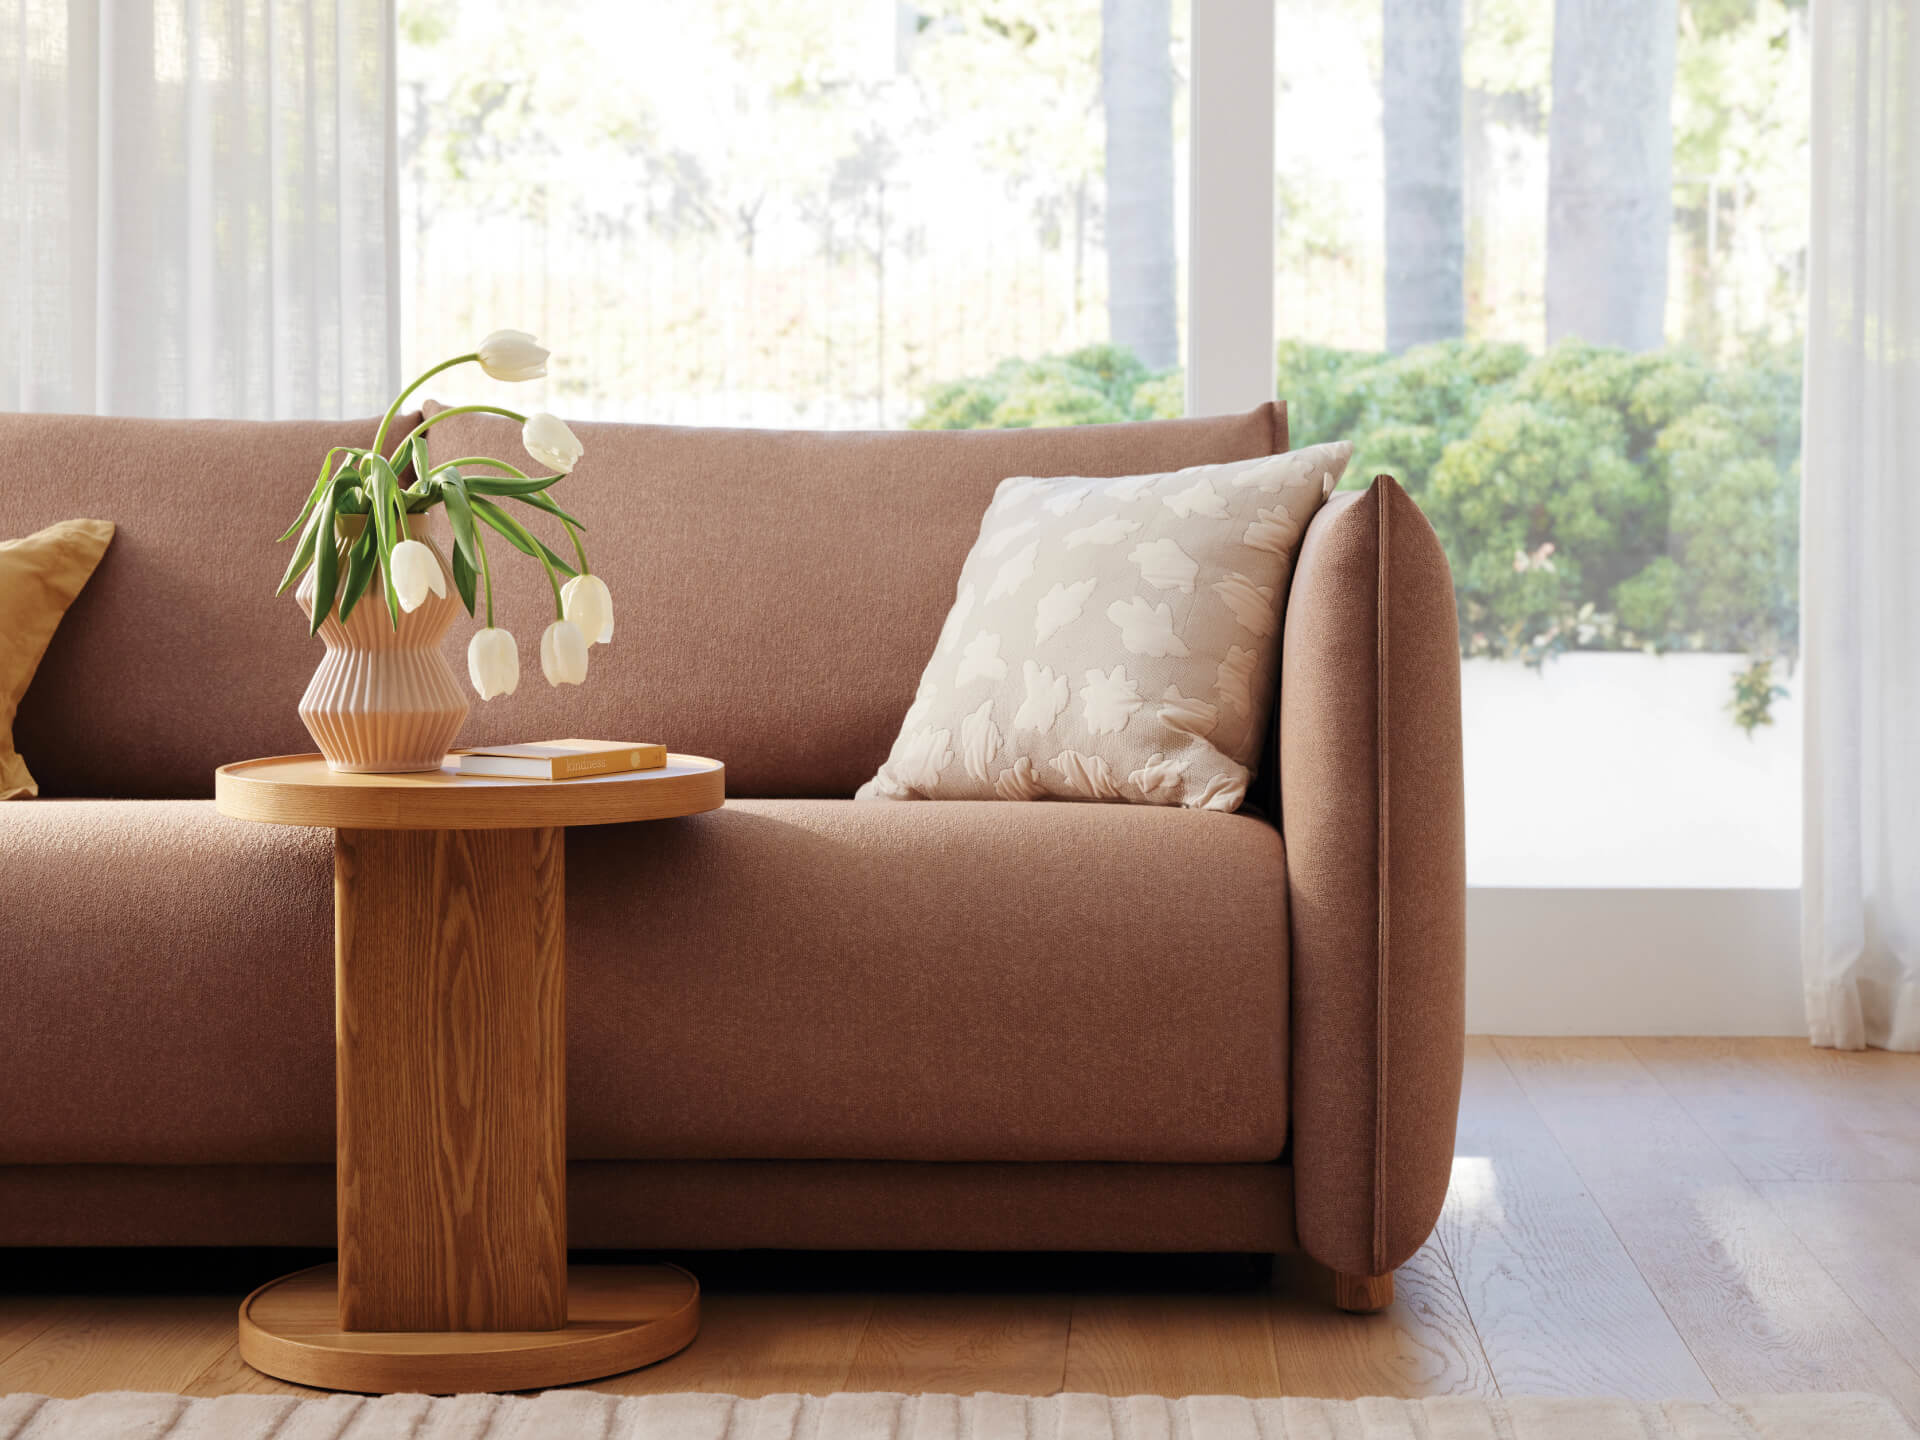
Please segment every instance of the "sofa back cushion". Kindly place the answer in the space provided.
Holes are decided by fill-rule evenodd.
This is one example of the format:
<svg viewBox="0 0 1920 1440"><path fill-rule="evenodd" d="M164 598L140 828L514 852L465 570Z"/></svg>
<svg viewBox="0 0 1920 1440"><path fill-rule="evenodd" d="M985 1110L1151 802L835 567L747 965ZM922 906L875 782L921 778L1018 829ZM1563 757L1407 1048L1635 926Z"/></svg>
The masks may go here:
<svg viewBox="0 0 1920 1440"><path fill-rule="evenodd" d="M14 734L46 796L201 797L211 794L213 767L231 760L314 748L294 709L321 654L291 596L273 594L292 548L273 544L312 487L321 456L331 445L371 443L377 422L174 421L59 415L0 414L0 536L25 534L77 514L115 522L115 541L70 609L20 708ZM403 433L419 420L415 414L394 427Z"/></svg>
<svg viewBox="0 0 1920 1440"><path fill-rule="evenodd" d="M528 558L492 544L498 620L521 645L522 679L517 693L475 706L462 741L488 743L577 735L655 741L725 761L730 795L771 797L849 797L884 761L950 605L957 577L999 481L1015 474L1121 476L1266 455L1286 448L1284 409L1268 404L1246 414L1206 419L1011 431L789 432L608 424L576 425L587 455L554 496L586 523L589 560L612 589L616 619L614 640L593 650L584 686L551 689L537 671L537 639L553 616L550 593ZM517 425L497 417L462 414L433 429L435 459L489 455L525 466ZM535 515L533 527L563 554L570 554L557 524ZM434 512L445 545L444 512Z"/></svg>
<svg viewBox="0 0 1920 1440"><path fill-rule="evenodd" d="M988 432L787 432L582 423L587 457L555 494L589 525L589 553L616 600L616 639L595 649L586 685L552 690L539 675L538 639L552 615L550 593L530 559L493 544L498 621L519 637L523 676L517 694L475 705L459 741L474 744L579 735L657 741L725 760L732 795L847 797L883 762L952 597L953 584L999 480L1014 474L1116 476L1259 456L1286 449L1284 408L1268 405L1239 416L1120 425ZM77 513L115 521L118 538L70 613L21 710L15 733L47 795L179 798L210 795L214 766L238 758L313 749L295 708L321 654L292 598L273 594L292 547L272 543L298 510L328 446L370 443L376 422L162 421L0 414L0 536L25 534ZM490 454L525 464L517 424L464 414L435 427L435 458ZM461 617L447 643L457 673L474 622ZM557 525L537 516L534 528L569 554ZM434 511L435 535L449 546L444 511Z"/></svg>

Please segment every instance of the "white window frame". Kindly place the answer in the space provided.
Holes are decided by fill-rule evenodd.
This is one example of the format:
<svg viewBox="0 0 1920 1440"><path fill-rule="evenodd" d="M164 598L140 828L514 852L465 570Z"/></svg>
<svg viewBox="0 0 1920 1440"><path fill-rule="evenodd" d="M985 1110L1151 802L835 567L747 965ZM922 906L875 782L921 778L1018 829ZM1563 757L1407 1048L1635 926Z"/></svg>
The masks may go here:
<svg viewBox="0 0 1920 1440"><path fill-rule="evenodd" d="M1274 223L1275 21L1273 0L1192 0L1189 147L1189 211L1186 412L1196 416L1246 411L1273 398L1276 356L1274 324Z"/></svg>
<svg viewBox="0 0 1920 1440"><path fill-rule="evenodd" d="M1469 887L1467 1022L1472 1033L1804 1035L1798 947L1799 889ZM1275 24L1273 0L1192 0L1186 396L1188 415L1245 412L1274 397L1276 350L1274 290Z"/></svg>

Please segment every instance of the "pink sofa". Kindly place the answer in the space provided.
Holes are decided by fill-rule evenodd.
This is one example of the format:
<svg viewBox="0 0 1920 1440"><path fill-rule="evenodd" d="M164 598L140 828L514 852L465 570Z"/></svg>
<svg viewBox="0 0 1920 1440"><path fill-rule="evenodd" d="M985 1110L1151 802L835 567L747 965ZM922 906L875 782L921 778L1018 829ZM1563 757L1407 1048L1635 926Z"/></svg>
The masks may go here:
<svg viewBox="0 0 1920 1440"><path fill-rule="evenodd" d="M1235 816L1120 805L854 804L848 798L888 752L994 484L1009 473L1130 474L1284 450L1284 406L1232 417L1055 430L836 435L581 424L588 457L566 487L618 603L619 631L584 688L553 691L532 673L514 696L474 707L465 742L583 733L657 740L728 763L730 798L722 812L676 821L568 833L571 1239L579 1246L1305 1251L1348 1277L1386 1277L1430 1233L1448 1180L1461 1064L1464 880L1457 656L1451 582L1432 529L1391 479L1335 498L1312 524L1288 603L1280 700L1253 810ZM208 799L215 764L312 748L293 707L319 656L291 599L272 594L286 554L272 543L329 444L370 441L372 422L254 424L4 415L0 435L12 456L60 457L0 486L0 536L83 515L115 520L118 537L56 636L16 726L44 798L0 805L0 1245L327 1244L333 1238L330 836L223 820ZM464 416L438 427L440 454L514 453L507 422ZM543 621L544 585L515 573L501 619L530 656Z"/></svg>

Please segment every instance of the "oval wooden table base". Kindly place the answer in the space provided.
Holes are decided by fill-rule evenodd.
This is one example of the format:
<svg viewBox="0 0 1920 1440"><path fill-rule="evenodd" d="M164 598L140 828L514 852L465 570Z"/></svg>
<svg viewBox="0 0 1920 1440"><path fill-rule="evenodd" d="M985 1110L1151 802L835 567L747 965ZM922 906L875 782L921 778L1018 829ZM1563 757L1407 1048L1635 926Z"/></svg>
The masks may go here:
<svg viewBox="0 0 1920 1440"><path fill-rule="evenodd" d="M568 1270L568 1320L564 1328L547 1331L343 1331L337 1323L337 1267L325 1264L273 1281L252 1293L240 1307L238 1346L241 1357L256 1370L294 1383L327 1389L371 1393L407 1392L441 1394L540 1389L601 1378L658 1362L685 1348L698 1333L699 1287L693 1276L675 1266L574 1266Z"/></svg>

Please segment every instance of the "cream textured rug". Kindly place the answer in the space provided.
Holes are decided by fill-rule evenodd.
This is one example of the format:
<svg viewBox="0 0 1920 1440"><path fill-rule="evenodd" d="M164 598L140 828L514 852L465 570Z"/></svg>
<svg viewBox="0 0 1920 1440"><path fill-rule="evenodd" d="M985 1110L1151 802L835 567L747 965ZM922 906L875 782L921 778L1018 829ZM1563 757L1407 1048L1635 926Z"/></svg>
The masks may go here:
<svg viewBox="0 0 1920 1440"><path fill-rule="evenodd" d="M25 1394L0 1397L0 1440L525 1440L1192 1440L1916 1440L1920 1435L1888 1400L1869 1395L1823 1394L1754 1397L1713 1404L1683 1400L1648 1406L1614 1399L1526 1398L1490 1402L1468 1397L1344 1401L1199 1396L1182 1399L1075 1394L1036 1398L983 1393L972 1396L839 1393L824 1397L782 1395L756 1399L697 1393L626 1397L558 1390L533 1397L474 1395L435 1399L418 1396L298 1398L244 1395L204 1399L117 1391L64 1400Z"/></svg>

